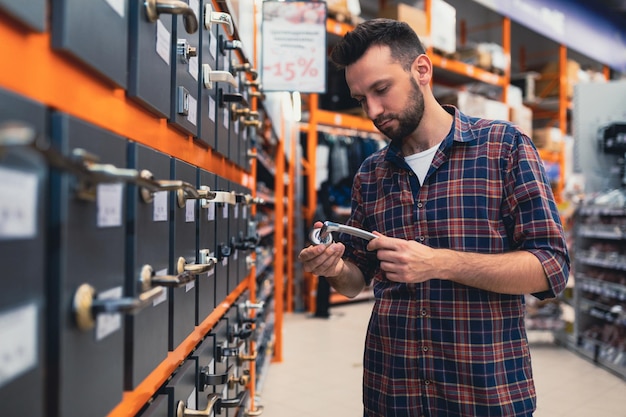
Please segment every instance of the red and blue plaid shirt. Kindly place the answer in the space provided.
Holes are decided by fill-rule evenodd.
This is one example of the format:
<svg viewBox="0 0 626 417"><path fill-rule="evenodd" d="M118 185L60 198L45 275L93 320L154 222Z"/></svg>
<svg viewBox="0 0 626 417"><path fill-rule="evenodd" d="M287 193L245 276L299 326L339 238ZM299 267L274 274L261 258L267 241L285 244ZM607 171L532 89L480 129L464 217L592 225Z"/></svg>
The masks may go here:
<svg viewBox="0 0 626 417"><path fill-rule="evenodd" d="M340 240L346 244L346 258L359 266L368 281L372 281L376 300L370 320L365 347L363 388L365 415L371 417L531 416L535 409L536 398L524 321L524 296L500 294L466 286L447 280L432 279L420 284L395 283L385 278L374 253L365 250L366 241L343 234ZM492 254L518 250L528 250L541 261L550 285L550 291L535 295L540 298L556 296L564 290L568 278L570 262L558 211L540 158L531 140L509 123L468 117L452 107L445 108L455 116L453 128L438 150L422 186L394 144L374 154L364 162L354 180L351 225L397 238L415 240L431 247Z"/></svg>

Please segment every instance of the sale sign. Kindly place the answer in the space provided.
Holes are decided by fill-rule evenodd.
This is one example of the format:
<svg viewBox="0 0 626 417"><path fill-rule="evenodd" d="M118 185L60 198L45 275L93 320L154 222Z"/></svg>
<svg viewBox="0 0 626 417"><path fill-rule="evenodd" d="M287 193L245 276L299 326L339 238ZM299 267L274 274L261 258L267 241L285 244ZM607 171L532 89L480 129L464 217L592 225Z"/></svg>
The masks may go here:
<svg viewBox="0 0 626 417"><path fill-rule="evenodd" d="M292 1L264 1L262 12L262 64L261 79L263 91L294 91L310 93L324 93L326 88L326 19L327 13L326 2Z"/></svg>

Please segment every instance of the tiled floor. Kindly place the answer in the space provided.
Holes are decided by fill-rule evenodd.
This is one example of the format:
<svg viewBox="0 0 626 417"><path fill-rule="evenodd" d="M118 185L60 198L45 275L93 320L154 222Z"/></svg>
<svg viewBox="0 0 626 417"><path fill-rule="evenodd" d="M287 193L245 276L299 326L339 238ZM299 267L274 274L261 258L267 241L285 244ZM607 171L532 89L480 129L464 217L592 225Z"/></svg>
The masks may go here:
<svg viewBox="0 0 626 417"><path fill-rule="evenodd" d="M310 318L304 312L285 315L283 338L283 362L271 365L259 388L260 403L264 406L263 417L362 417L361 397L362 349L371 302L368 301L333 307L331 311L334 317L328 320ZM538 395L538 409L534 417L626 417L626 381L596 366L572 352L553 343L550 332L530 332L531 350L535 378Z"/></svg>

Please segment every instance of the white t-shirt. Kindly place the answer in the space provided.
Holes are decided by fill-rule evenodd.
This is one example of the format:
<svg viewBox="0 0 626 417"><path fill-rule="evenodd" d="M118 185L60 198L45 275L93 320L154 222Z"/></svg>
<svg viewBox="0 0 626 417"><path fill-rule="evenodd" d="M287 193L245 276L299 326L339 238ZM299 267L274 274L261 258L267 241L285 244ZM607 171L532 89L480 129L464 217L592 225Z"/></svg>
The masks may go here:
<svg viewBox="0 0 626 417"><path fill-rule="evenodd" d="M417 176L421 186L432 163L435 154L440 144L438 144L424 151L405 157L405 160L410 167Z"/></svg>

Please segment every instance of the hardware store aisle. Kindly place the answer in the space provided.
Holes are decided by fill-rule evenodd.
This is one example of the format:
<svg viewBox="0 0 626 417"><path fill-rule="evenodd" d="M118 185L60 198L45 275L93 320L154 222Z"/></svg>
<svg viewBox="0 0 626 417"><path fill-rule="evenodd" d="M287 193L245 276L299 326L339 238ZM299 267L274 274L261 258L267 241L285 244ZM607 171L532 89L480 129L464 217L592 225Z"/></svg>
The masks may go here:
<svg viewBox="0 0 626 417"><path fill-rule="evenodd" d="M372 302L367 301L332 307L331 312L333 316L329 320L309 318L306 313L285 314L283 341L283 363L273 363L259 387L260 402L264 407L263 417L362 417L361 398L362 348ZM538 393L538 409L534 417L626 417L626 381L582 358L578 355L553 343L550 332L531 332L529 334L535 379Z"/></svg>

